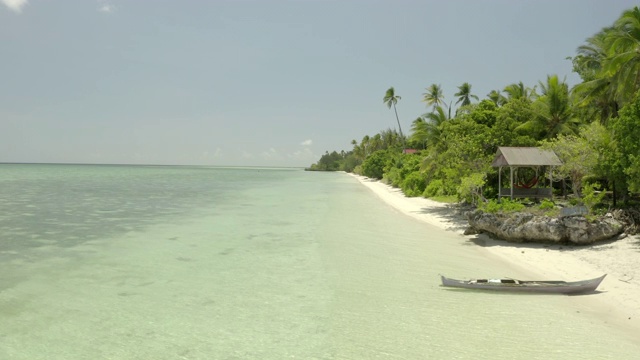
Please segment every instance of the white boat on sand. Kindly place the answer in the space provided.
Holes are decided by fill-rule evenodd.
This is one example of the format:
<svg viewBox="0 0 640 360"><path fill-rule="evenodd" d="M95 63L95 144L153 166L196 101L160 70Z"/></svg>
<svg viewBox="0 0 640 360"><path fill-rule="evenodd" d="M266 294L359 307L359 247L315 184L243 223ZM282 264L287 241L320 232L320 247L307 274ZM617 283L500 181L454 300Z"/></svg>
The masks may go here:
<svg viewBox="0 0 640 360"><path fill-rule="evenodd" d="M546 280L536 281L509 279L483 279L461 280L452 279L441 275L442 283L443 286L460 288L499 291L545 293L578 294L592 292L596 289L605 277L606 274L600 277L592 279L571 282L554 280L550 281Z"/></svg>

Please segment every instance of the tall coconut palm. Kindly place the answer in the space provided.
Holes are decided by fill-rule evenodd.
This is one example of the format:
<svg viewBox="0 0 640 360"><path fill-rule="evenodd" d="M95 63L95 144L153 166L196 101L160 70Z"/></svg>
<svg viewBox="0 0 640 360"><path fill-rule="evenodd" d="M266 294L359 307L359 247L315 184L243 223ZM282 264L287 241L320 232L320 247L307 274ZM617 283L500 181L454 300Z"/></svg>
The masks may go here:
<svg viewBox="0 0 640 360"><path fill-rule="evenodd" d="M437 106L433 112L429 113L423 115L426 123L425 126L427 134L427 143L431 146L438 146L441 140L440 135L440 129L442 124L450 119L450 114L448 114L442 106Z"/></svg>
<svg viewBox="0 0 640 360"><path fill-rule="evenodd" d="M610 28L606 28L593 36L587 39L585 44L577 48L578 55L572 58L574 69L582 78L583 82L575 86L571 91L577 100L577 105L584 110L587 118L591 118L598 117L603 125L611 117L617 117L617 113L620 106L616 98L615 86L612 86L612 76L603 70L608 58L607 50L608 46L607 40L609 32L614 31Z"/></svg>
<svg viewBox="0 0 640 360"><path fill-rule="evenodd" d="M409 138L410 142L418 145L417 147L421 149L425 149L428 145L429 133L428 125L426 121L422 115L412 122L411 135Z"/></svg>
<svg viewBox="0 0 640 360"><path fill-rule="evenodd" d="M622 106L630 101L640 86L640 10L637 6L632 9L625 11L618 20L614 23L613 30L608 32L607 35L609 46L609 57L605 64L605 71L612 75L612 84L616 89L616 98L620 100Z"/></svg>
<svg viewBox="0 0 640 360"><path fill-rule="evenodd" d="M428 106L432 106L435 112L436 107L444 105L444 96L440 85L433 84L426 88L427 92L423 94L423 100Z"/></svg>
<svg viewBox="0 0 640 360"><path fill-rule="evenodd" d="M453 95L458 97L458 100L456 101L456 105L460 103L461 103L461 106L465 106L470 104L471 103L471 99L475 99L477 101L479 100L478 96L471 94L471 85L466 82L464 83L458 87L459 91Z"/></svg>
<svg viewBox="0 0 640 360"><path fill-rule="evenodd" d="M404 137L402 132L400 123L396 108L396 104L401 98L400 96L396 95L393 87L390 87L386 92L383 101L388 107L389 109L393 106L400 134L403 143L404 145Z"/></svg>
<svg viewBox="0 0 640 360"><path fill-rule="evenodd" d="M573 113L568 86L565 81L560 81L556 74L548 77L546 83L540 82L541 91L541 95L534 104L536 115L529 121L519 126L516 130L534 131L539 132L542 138L549 139L555 138L559 134L576 134L580 123Z"/></svg>

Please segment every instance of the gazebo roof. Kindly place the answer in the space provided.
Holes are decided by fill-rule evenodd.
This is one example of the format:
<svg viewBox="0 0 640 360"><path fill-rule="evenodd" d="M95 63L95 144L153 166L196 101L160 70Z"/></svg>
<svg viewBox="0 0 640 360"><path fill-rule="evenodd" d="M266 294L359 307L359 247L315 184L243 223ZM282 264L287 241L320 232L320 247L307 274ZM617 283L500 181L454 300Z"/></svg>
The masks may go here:
<svg viewBox="0 0 640 360"><path fill-rule="evenodd" d="M555 166L562 165L562 163L554 152L550 150L545 150L535 147L499 147L492 163L492 167L511 166Z"/></svg>

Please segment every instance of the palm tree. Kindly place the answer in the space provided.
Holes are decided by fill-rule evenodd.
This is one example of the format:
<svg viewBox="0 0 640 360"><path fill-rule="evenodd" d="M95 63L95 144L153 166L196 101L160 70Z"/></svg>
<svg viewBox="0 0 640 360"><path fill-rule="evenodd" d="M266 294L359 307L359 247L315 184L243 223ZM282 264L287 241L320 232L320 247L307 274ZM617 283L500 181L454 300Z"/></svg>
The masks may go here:
<svg viewBox="0 0 640 360"><path fill-rule="evenodd" d="M362 139L360 144L365 160L372 151L371 150L370 141L370 137L367 135L365 135Z"/></svg>
<svg viewBox="0 0 640 360"><path fill-rule="evenodd" d="M429 134L429 129L428 125L423 116L416 118L412 123L412 130L411 135L409 139L411 143L415 144L419 144L418 148L422 149L426 148L428 144Z"/></svg>
<svg viewBox="0 0 640 360"><path fill-rule="evenodd" d="M637 6L632 9L625 11L618 20L614 23L613 30L607 33L607 41L609 45L609 57L606 62L604 69L607 73L612 74L612 83L616 89L616 97L619 101L621 106L629 102L640 87L640 10Z"/></svg>
<svg viewBox="0 0 640 360"><path fill-rule="evenodd" d="M456 101L456 105L460 103L461 103L461 106L465 106L470 104L471 103L471 99L475 99L477 101L479 100L477 96L472 94L471 93L471 86L469 83L465 82L460 86L458 87L459 91L453 95L458 97L458 100Z"/></svg>
<svg viewBox="0 0 640 360"><path fill-rule="evenodd" d="M400 96L396 95L393 87L390 87L386 92L385 97L384 95L383 101L390 109L393 105L393 107L397 121L401 138L402 138L403 146L404 148L404 137L401 128L396 108L396 104L401 98Z"/></svg>
<svg viewBox="0 0 640 360"><path fill-rule="evenodd" d="M500 106L504 105L507 101L507 99L497 90L492 90L488 95L487 93L487 97L498 106Z"/></svg>
<svg viewBox="0 0 640 360"><path fill-rule="evenodd" d="M615 87L611 86L612 82L611 76L602 69L606 62L608 57L607 53L608 43L607 45L608 34L613 30L610 28L606 28L585 41L587 43L577 48L578 55L572 58L574 69L582 78L583 82L575 86L571 91L577 100L577 105L585 110L587 118L599 117L601 123L605 123L611 117L616 117L620 106L616 100L616 94Z"/></svg>
<svg viewBox="0 0 640 360"><path fill-rule="evenodd" d="M354 138L351 142L354 148L353 149L353 153L356 158L357 159L361 160L361 161L365 159L364 149L361 147L355 139Z"/></svg>
<svg viewBox="0 0 640 360"><path fill-rule="evenodd" d="M509 85L505 87L503 91L507 94L507 100L517 99L521 99L532 100L535 96L535 86L533 89L524 86L522 82L514 83Z"/></svg>
<svg viewBox="0 0 640 360"><path fill-rule="evenodd" d="M423 94L423 100L428 106L432 106L435 111L436 106L440 106L444 104L444 98L442 90L440 85L433 84L426 88L427 92Z"/></svg>
<svg viewBox="0 0 640 360"><path fill-rule="evenodd" d="M440 136L441 132L440 129L442 124L450 119L450 114L447 114L442 106L437 106L433 112L429 113L423 115L426 121L427 142L432 146L436 146L441 142Z"/></svg>
<svg viewBox="0 0 640 360"><path fill-rule="evenodd" d="M390 148L395 146L399 143L404 146L405 139L398 135L398 132L393 129L388 129L380 132L379 134L381 139L382 147L384 149Z"/></svg>
<svg viewBox="0 0 640 360"><path fill-rule="evenodd" d="M519 126L516 130L535 131L539 131L542 138L550 139L555 137L559 134L576 134L580 123L573 113L568 86L565 81L560 81L556 75L547 76L547 83L540 82L542 95L537 100L534 104L536 113L533 119Z"/></svg>

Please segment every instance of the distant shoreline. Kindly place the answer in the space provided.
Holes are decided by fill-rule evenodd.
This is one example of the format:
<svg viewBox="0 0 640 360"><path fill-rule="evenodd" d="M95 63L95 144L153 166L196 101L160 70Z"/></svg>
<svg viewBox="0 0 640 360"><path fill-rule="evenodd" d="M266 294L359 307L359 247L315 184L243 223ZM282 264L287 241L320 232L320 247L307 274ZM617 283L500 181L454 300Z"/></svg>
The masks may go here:
<svg viewBox="0 0 640 360"><path fill-rule="evenodd" d="M640 251L640 236L631 236L611 242L603 242L588 246L572 246L533 244L519 244L496 240L484 235L464 236L464 231L468 225L467 219L457 213L446 204L419 197L411 198L404 195L400 189L394 188L379 181L349 173L383 201L406 215L448 231L453 231L475 243L490 255L500 259L508 265L530 273L540 279L552 279L573 281L596 277L608 274L594 296L586 296L570 297L576 301L589 301L595 315L606 322L618 325L632 337L638 338L640 331L640 267L636 264ZM468 274L469 277L482 274Z"/></svg>

